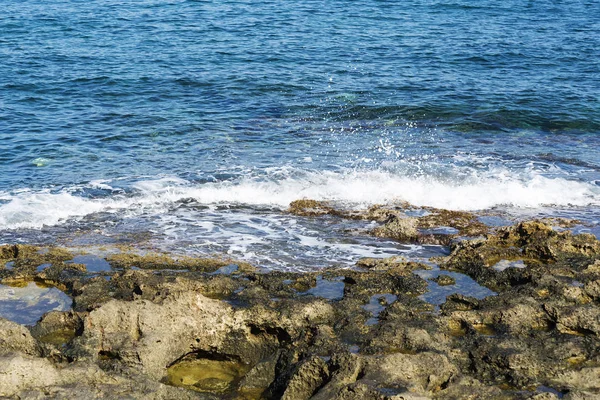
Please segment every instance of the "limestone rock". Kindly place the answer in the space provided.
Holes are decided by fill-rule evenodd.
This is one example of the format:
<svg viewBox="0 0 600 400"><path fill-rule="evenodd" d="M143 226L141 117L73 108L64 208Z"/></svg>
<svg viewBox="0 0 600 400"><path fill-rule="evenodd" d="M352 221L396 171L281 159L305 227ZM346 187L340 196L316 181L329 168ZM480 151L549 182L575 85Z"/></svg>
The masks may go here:
<svg viewBox="0 0 600 400"><path fill-rule="evenodd" d="M456 367L443 355L431 352L424 352L415 354L407 354L399 353L370 358L366 363L364 378L372 380L386 387L406 387L412 392L423 394L431 393L440 389L440 387L450 380L450 378L458 373Z"/></svg>
<svg viewBox="0 0 600 400"><path fill-rule="evenodd" d="M57 384L60 379L59 375L55 368L49 360L20 354L8 354L0 357L0 396L13 396L21 390L27 388L40 388Z"/></svg>
<svg viewBox="0 0 600 400"><path fill-rule="evenodd" d="M293 373L281 398L283 400L306 400L312 397L317 390L329 377L329 371L325 362L319 356L313 356L308 359L301 361Z"/></svg>
<svg viewBox="0 0 600 400"><path fill-rule="evenodd" d="M20 352L29 355L37 356L41 353L37 342L32 336L29 330L24 326L0 317L0 354L11 352Z"/></svg>

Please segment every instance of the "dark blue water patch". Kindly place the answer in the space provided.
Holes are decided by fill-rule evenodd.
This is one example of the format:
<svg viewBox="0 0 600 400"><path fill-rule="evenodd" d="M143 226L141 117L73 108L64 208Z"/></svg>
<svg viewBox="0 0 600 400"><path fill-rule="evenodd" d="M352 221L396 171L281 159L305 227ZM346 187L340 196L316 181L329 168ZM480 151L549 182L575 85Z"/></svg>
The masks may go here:
<svg viewBox="0 0 600 400"><path fill-rule="evenodd" d="M546 386L542 385L538 387L537 387L536 391L540 393L550 393L555 395L560 399L564 397L565 393L562 392L553 388Z"/></svg>
<svg viewBox="0 0 600 400"><path fill-rule="evenodd" d="M492 268L497 271L501 272L509 268L514 268L521 269L526 268L526 265L523 260L500 260L500 261L493 265Z"/></svg>
<svg viewBox="0 0 600 400"><path fill-rule="evenodd" d="M298 294L305 295L309 295L323 298L329 300L339 300L343 298L345 285L343 281L342 282L343 277L336 278L336 280L332 280L324 279L320 274L316 279L316 286L311 288L305 292L300 293Z"/></svg>
<svg viewBox="0 0 600 400"><path fill-rule="evenodd" d="M424 229L420 231L423 234L430 235L428 234L435 235L437 234L442 235L454 235L459 233L459 230L453 227L445 226L439 226L441 227L437 227L429 229Z"/></svg>
<svg viewBox="0 0 600 400"><path fill-rule="evenodd" d="M483 215L485 216L478 216L477 219L481 222L490 227L497 227L510 226L514 224L514 222L506 218L499 216L487 215Z"/></svg>
<svg viewBox="0 0 600 400"><path fill-rule="evenodd" d="M47 263L39 265L36 269L37 272L41 272L50 267L51 267L52 264Z"/></svg>
<svg viewBox="0 0 600 400"><path fill-rule="evenodd" d="M84 264L88 272L95 273L99 273L104 272L111 271L111 266L104 258L90 254L85 255L80 255L76 256L71 260L66 263Z"/></svg>
<svg viewBox="0 0 600 400"><path fill-rule="evenodd" d="M496 295L497 293L487 288L480 285L474 280L466 275L460 273L448 271L442 271L438 269L432 270L417 270L413 272L427 281L428 288L426 293L419 297L436 306L443 304L448 296L455 293L482 299L486 297ZM440 276L441 275L447 275L455 279L455 284L444 286L438 284L430 279Z"/></svg>
<svg viewBox="0 0 600 400"><path fill-rule="evenodd" d="M235 264L230 264L219 268L215 271L209 274L212 275L230 275L238 271L239 270L239 266Z"/></svg>
<svg viewBox="0 0 600 400"><path fill-rule="evenodd" d="M72 302L71 298L57 288L40 286L36 283L30 282L26 287L13 287L5 285L0 285L0 317L2 317L24 325L33 325L46 313L50 311L67 311L71 309Z"/></svg>
<svg viewBox="0 0 600 400"><path fill-rule="evenodd" d="M366 321L366 325L370 326L379 323L379 314L384 311L386 307L392 303L397 300L397 296L392 294L387 294L377 294L370 297L369 303L363 306L363 310L364 309L372 314L372 318L370 318Z"/></svg>

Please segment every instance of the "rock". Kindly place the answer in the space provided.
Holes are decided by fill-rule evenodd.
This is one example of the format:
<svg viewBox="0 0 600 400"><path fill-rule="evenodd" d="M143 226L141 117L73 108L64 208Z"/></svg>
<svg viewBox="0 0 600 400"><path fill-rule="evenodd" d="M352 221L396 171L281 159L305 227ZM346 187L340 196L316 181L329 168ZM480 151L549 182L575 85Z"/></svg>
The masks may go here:
<svg viewBox="0 0 600 400"><path fill-rule="evenodd" d="M132 374L127 378L123 376L108 373L100 369L97 365L85 363L73 363L63 368L57 368L46 359L17 355L0 357L0 396L14 396L18 398L35 399L60 398L80 398L145 399L168 400L175 399L179 400L198 399L197 395L178 388L167 386L142 376Z"/></svg>
<svg viewBox="0 0 600 400"><path fill-rule="evenodd" d="M561 373L555 378L553 380L555 385L565 387L569 389L575 389L579 390L594 391L598 397L599 396L600 390L600 367L586 367L579 370L575 370L565 371Z"/></svg>
<svg viewBox="0 0 600 400"><path fill-rule="evenodd" d="M281 353L277 352L271 357L258 363L253 367L249 371L240 382L240 391L245 392L256 391L260 389L264 391L272 384L275 379L277 361Z"/></svg>
<svg viewBox="0 0 600 400"><path fill-rule="evenodd" d="M441 286L445 286L454 285L457 281L452 277L448 275L444 275L442 274L435 278L430 279L435 282L439 285Z"/></svg>
<svg viewBox="0 0 600 400"><path fill-rule="evenodd" d="M29 330L22 325L16 323L0 317L0 354L19 352L27 355L36 356L40 356L40 348L37 341L32 336Z"/></svg>
<svg viewBox="0 0 600 400"><path fill-rule="evenodd" d="M459 376L449 387L435 394L435 399L452 400L456 399L473 400L485 400L514 399L513 395L504 395L502 390L496 386L489 386L471 377L465 376Z"/></svg>
<svg viewBox="0 0 600 400"><path fill-rule="evenodd" d="M556 323L557 328L560 332L572 334L594 335L600 338L600 307L593 304L588 304L580 307L555 307L551 305L546 305L546 310Z"/></svg>
<svg viewBox="0 0 600 400"><path fill-rule="evenodd" d="M359 267L376 271L386 271L398 273L408 273L414 270L421 269L427 270L432 268L430 266L420 263L407 261L404 257L398 256L383 258L362 258L355 264Z"/></svg>
<svg viewBox="0 0 600 400"><path fill-rule="evenodd" d="M343 270L332 268L306 273L277 272L259 273L225 265L223 269L212 271L215 266L188 259L186 269L172 257L146 259L122 257L123 269L104 271L100 276L61 266L67 255L55 249L51 255L37 248L8 247L2 249L14 264L0 271L0 279L39 275L36 271L42 258L52 264L41 269L47 278L54 280L74 299L75 312L49 312L30 329L0 319L0 382L6 395L23 398L95 398L166 399L272 398L353 399L483 399L542 398L554 396L535 389L541 385L559 389L567 398L582 399L600 392L595 382L600 344L600 279L596 238L555 231L539 221L529 221L488 234L483 239L455 242L444 266L469 274L480 283L498 289L496 295L480 299L457 294L449 295L439 313L419 295L439 288L410 272L425 266L398 258L359 260L359 268ZM398 208L373 212L388 223L406 219ZM358 219L357 214L334 211L335 216ZM416 231L435 220L431 217L416 224ZM129 266L148 261L141 272Z"/></svg>
<svg viewBox="0 0 600 400"><path fill-rule="evenodd" d="M76 336L77 332L81 331L83 322L80 314L71 311L65 312L52 311L44 315L38 323L31 328L32 335L41 342L59 346L63 345L67 343Z"/></svg>
<svg viewBox="0 0 600 400"><path fill-rule="evenodd" d="M600 277L600 260L597 260L590 264L582 271L583 274L590 275L594 275L598 274Z"/></svg>
<svg viewBox="0 0 600 400"><path fill-rule="evenodd" d="M418 219L418 227L421 229L428 229L440 227L451 227L457 229L461 235L470 236L478 236L486 234L489 229L486 225L479 221L476 215L472 213L461 211L438 209L432 209L431 213Z"/></svg>
<svg viewBox="0 0 600 400"><path fill-rule="evenodd" d="M328 400L333 398L337 398L344 389L349 385L353 384L357 379L361 371L362 365L361 359L358 356L346 353L337 353L332 356L329 366L330 380L310 399L315 400Z"/></svg>
<svg viewBox="0 0 600 400"><path fill-rule="evenodd" d="M323 359L317 356L313 356L300 362L288 381L287 386L281 398L283 400L303 400L311 398L316 391L329 379L329 371L327 366Z"/></svg>
<svg viewBox="0 0 600 400"><path fill-rule="evenodd" d="M307 199L300 200L296 200L290 203L288 211L292 214L300 216L317 216L331 214L335 214L335 210L325 202Z"/></svg>
<svg viewBox="0 0 600 400"><path fill-rule="evenodd" d="M131 367L137 367L155 379L160 380L166 375L166 367L181 357L196 350L210 350L220 348L226 337L231 331L242 327L234 320L232 308L221 301L209 299L199 294L185 293L160 305L145 300L128 302L113 300L93 311L84 319L82 336L75 339L79 351L72 355L78 358L90 358L95 361L104 358L112 359Z"/></svg>
<svg viewBox="0 0 600 400"><path fill-rule="evenodd" d="M600 279L586 283L583 290L587 296L597 301L600 300Z"/></svg>
<svg viewBox="0 0 600 400"><path fill-rule="evenodd" d="M446 385L452 377L458 373L456 367L450 362L446 356L431 352L423 352L415 354L407 354L399 353L370 358L366 360L363 379L368 379L376 382L385 387L404 387L417 394L427 394L440 390L442 386Z"/></svg>
<svg viewBox="0 0 600 400"><path fill-rule="evenodd" d="M384 237L406 242L413 242L417 240L419 235L417 228L418 219L409 217L394 217L383 225L376 228L371 232L378 237Z"/></svg>
<svg viewBox="0 0 600 400"><path fill-rule="evenodd" d="M556 395L557 394L546 392L544 393L537 393L529 397L528 398L528 399L533 400L552 400L560 398Z"/></svg>
<svg viewBox="0 0 600 400"><path fill-rule="evenodd" d="M12 396L26 388L41 388L57 384L60 379L59 375L55 368L49 360L20 354L7 354L0 357L0 396Z"/></svg>

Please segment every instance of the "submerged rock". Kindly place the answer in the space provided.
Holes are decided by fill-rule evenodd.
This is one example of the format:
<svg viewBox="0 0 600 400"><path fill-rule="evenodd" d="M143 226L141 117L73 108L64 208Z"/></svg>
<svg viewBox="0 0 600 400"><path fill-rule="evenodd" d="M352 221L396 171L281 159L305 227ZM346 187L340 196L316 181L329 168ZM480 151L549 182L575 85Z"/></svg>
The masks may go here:
<svg viewBox="0 0 600 400"><path fill-rule="evenodd" d="M438 285L443 286L453 285L457 282L456 281L452 276L442 274L430 280L435 281Z"/></svg>

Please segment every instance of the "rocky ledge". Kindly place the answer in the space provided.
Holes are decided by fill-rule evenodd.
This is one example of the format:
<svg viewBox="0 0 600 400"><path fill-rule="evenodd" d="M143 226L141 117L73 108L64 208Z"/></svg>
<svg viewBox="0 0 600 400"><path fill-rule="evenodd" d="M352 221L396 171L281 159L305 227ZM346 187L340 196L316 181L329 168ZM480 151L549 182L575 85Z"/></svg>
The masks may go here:
<svg viewBox="0 0 600 400"><path fill-rule="evenodd" d="M406 218L393 210L372 209L362 214L341 212L318 202L305 204L294 204L291 211L317 218L325 214L343 218L366 218L380 221L380 225L369 233L414 242L449 243L449 255L424 264L396 258L360 260L354 269L326 269L312 273L261 272L247 264L233 260L177 258L162 254L138 254L126 252L79 264L75 255L65 249L13 245L0 247L0 277L7 288L31 284L59 289L73 300L69 310L48 312L32 326L0 318L0 396L17 399L80 398L183 399L512 399L600 399L600 243L594 236L558 231L543 221L522 222L512 226L488 229L467 213L444 212ZM481 298L451 293L439 307L423 297L432 283L448 289L458 284L453 277L465 275L496 294ZM429 280L416 273L434 267L446 271ZM448 234L430 230L435 226L454 227Z"/></svg>

